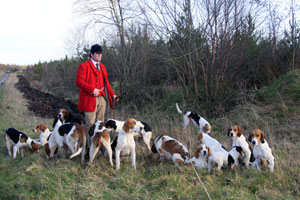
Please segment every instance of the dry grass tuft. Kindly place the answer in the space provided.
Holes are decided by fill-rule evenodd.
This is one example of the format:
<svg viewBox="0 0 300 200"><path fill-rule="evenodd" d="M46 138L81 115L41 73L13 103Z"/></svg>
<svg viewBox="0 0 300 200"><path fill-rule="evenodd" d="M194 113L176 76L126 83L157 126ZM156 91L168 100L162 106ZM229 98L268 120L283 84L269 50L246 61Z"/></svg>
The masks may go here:
<svg viewBox="0 0 300 200"><path fill-rule="evenodd" d="M26 173L31 174L36 173L34 172L40 171L43 167L39 165L35 164L32 164L32 165L26 168Z"/></svg>

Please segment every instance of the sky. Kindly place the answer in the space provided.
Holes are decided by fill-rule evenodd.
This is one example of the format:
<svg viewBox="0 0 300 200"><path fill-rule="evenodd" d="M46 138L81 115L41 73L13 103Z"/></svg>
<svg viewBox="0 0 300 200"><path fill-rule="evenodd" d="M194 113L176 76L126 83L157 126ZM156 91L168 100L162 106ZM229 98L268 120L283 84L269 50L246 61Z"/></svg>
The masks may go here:
<svg viewBox="0 0 300 200"><path fill-rule="evenodd" d="M0 64L8 64L27 65L36 63L64 58L67 53L64 47L64 42L70 30L76 21L73 16L73 6L74 0L5 0L0 2Z"/></svg>
<svg viewBox="0 0 300 200"><path fill-rule="evenodd" d="M77 0L0 0L0 64L8 64L27 65L53 60L58 60L70 54L66 47L66 40L70 38L71 40L71 31L77 28L80 23L79 21L85 19L74 14L74 2ZM284 0L278 0L275 2L283 2L287 3L290 1ZM93 36L88 37L90 41ZM281 9L286 9L284 5Z"/></svg>

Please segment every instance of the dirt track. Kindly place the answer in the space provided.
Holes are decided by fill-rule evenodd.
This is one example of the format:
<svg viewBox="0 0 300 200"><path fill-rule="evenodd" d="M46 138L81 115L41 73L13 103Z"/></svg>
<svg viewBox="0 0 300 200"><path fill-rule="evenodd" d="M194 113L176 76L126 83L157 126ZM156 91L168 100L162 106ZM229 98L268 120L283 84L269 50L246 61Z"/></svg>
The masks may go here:
<svg viewBox="0 0 300 200"><path fill-rule="evenodd" d="M58 113L59 108L64 108L68 109L71 113L78 115L80 114L78 110L77 109L77 105L72 102L69 100L67 101L63 99L65 98L58 97L51 94L40 91L35 89L31 87L29 81L22 75L17 75L18 79L19 79L18 83L15 84L15 87L22 92L24 97L28 100L28 109L33 112L38 116L45 118L51 118L55 117Z"/></svg>

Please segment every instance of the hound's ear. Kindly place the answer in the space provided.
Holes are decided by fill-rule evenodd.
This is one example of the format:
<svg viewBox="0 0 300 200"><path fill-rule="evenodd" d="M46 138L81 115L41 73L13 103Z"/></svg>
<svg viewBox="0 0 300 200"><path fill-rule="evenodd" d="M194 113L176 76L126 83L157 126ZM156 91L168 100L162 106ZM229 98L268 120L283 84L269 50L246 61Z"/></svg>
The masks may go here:
<svg viewBox="0 0 300 200"><path fill-rule="evenodd" d="M95 126L97 125L93 124L89 129L88 133L91 137L92 136L94 135Z"/></svg>
<svg viewBox="0 0 300 200"><path fill-rule="evenodd" d="M239 132L242 133L243 133L243 129L242 128L238 126Z"/></svg>
<svg viewBox="0 0 300 200"><path fill-rule="evenodd" d="M151 152L154 153L158 153L157 149L156 148L155 143L153 143L151 148Z"/></svg>
<svg viewBox="0 0 300 200"><path fill-rule="evenodd" d="M129 131L129 127L128 120L124 123L123 128L127 134Z"/></svg>
<svg viewBox="0 0 300 200"><path fill-rule="evenodd" d="M266 135L262 130L261 132L261 143L264 143L265 141Z"/></svg>
<svg viewBox="0 0 300 200"><path fill-rule="evenodd" d="M203 138L203 134L201 133L199 133L197 138L199 142L201 142Z"/></svg>
<svg viewBox="0 0 300 200"><path fill-rule="evenodd" d="M165 137L162 137L162 143L164 144L166 140Z"/></svg>
<svg viewBox="0 0 300 200"><path fill-rule="evenodd" d="M207 147L208 154L208 158L211 154L211 151L209 146L205 146Z"/></svg>
<svg viewBox="0 0 300 200"><path fill-rule="evenodd" d="M47 129L46 125L42 124L41 123L41 127L42 131L45 131Z"/></svg>
<svg viewBox="0 0 300 200"><path fill-rule="evenodd" d="M252 140L252 134L251 132L248 138L248 141L251 142Z"/></svg>
<svg viewBox="0 0 300 200"><path fill-rule="evenodd" d="M99 126L100 129L102 129L105 125L104 121L103 123L102 121Z"/></svg>
<svg viewBox="0 0 300 200"><path fill-rule="evenodd" d="M198 158L199 158L199 152L201 151L200 147L198 147L195 152L195 157Z"/></svg>
<svg viewBox="0 0 300 200"><path fill-rule="evenodd" d="M237 136L240 137L242 135L243 131L243 129L242 128L238 126L238 132Z"/></svg>
<svg viewBox="0 0 300 200"><path fill-rule="evenodd" d="M229 136L231 129L231 127L228 127L227 135Z"/></svg>
<svg viewBox="0 0 300 200"><path fill-rule="evenodd" d="M68 111L66 110L65 109L65 114L64 118L67 119L69 116L70 115Z"/></svg>

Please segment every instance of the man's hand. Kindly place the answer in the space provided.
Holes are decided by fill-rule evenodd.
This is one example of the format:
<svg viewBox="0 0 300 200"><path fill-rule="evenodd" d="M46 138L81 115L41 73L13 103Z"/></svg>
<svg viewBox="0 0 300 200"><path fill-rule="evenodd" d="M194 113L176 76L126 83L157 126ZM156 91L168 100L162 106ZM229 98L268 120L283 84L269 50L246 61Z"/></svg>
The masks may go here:
<svg viewBox="0 0 300 200"><path fill-rule="evenodd" d="M100 89L95 88L93 92L93 96L98 96L100 91L98 90Z"/></svg>
<svg viewBox="0 0 300 200"><path fill-rule="evenodd" d="M105 88L99 89L95 88L93 92L94 97L95 96L99 96L100 92Z"/></svg>
<svg viewBox="0 0 300 200"><path fill-rule="evenodd" d="M119 98L117 98L117 95L113 95L113 102L115 102L119 101Z"/></svg>

